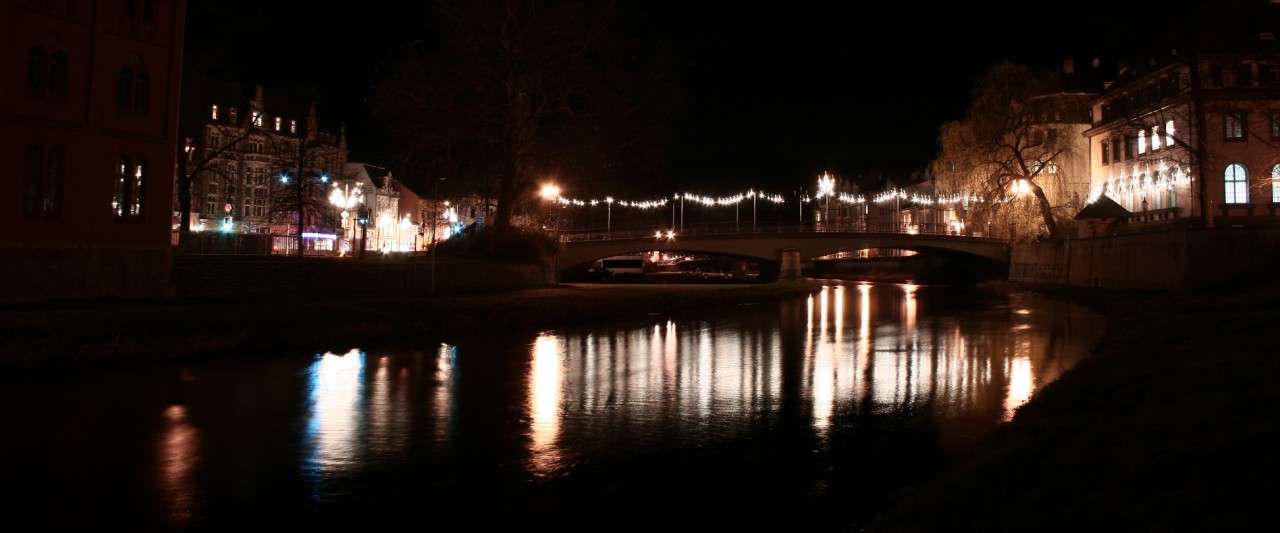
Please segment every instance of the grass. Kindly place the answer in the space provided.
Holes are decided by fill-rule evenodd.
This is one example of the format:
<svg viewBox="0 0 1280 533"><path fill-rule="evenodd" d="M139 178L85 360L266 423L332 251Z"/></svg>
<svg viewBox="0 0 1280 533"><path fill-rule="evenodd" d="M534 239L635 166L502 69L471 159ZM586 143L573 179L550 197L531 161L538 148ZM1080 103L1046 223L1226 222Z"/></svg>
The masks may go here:
<svg viewBox="0 0 1280 533"><path fill-rule="evenodd" d="M1185 530L1250 531L1272 527L1280 517L1274 498L1280 491L1280 456L1273 451L1280 428L1276 409L1280 402L1280 362L1271 333L1280 318L1280 284L1270 281L1190 294L1004 285L1004 290L1030 290L1075 300L1109 315L1108 331L1092 356L1041 391L977 450L929 484L911 488L897 505L868 524L866 531L1181 531Z"/></svg>
<svg viewBox="0 0 1280 533"><path fill-rule="evenodd" d="M569 288L540 290L535 297L526 291L464 295L436 296L406 293L374 294L278 295L270 298L145 301L84 301L15 306L0 309L0 375L12 376L35 373L93 371L155 362L303 350L318 346L364 344L373 339L424 338L509 327L551 327L570 323L727 306L796 296L820 290L820 286L802 280L766 284L736 285L701 291L673 291L657 286L623 302L609 289L575 290Z"/></svg>

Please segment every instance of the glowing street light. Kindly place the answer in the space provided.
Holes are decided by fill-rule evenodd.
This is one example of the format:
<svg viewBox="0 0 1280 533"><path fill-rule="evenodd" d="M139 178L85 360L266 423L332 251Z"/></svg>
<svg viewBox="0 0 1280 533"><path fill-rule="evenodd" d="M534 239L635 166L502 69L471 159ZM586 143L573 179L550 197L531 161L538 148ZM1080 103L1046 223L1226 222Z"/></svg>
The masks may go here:
<svg viewBox="0 0 1280 533"><path fill-rule="evenodd" d="M547 210L547 221L549 224L552 218L551 204L559 201L561 197L561 189L557 185L551 184L545 184L540 191L540 196L545 200L549 202Z"/></svg>
<svg viewBox="0 0 1280 533"><path fill-rule="evenodd" d="M829 173L825 172L819 177L818 184L818 197L825 197L823 224L825 230L829 222L829 200L834 192L834 179Z"/></svg>
<svg viewBox="0 0 1280 533"><path fill-rule="evenodd" d="M343 222L344 232L349 232L349 235L344 235L347 239L348 245L352 245L355 236L354 219L351 214L356 207L364 202L363 188L357 186L353 189L350 182L346 182L341 185L334 183L329 198L330 204L342 209L341 215Z"/></svg>
<svg viewBox="0 0 1280 533"><path fill-rule="evenodd" d="M611 235L611 207L614 200L612 196L606 197L605 201L607 205L607 217L606 238L609 238Z"/></svg>

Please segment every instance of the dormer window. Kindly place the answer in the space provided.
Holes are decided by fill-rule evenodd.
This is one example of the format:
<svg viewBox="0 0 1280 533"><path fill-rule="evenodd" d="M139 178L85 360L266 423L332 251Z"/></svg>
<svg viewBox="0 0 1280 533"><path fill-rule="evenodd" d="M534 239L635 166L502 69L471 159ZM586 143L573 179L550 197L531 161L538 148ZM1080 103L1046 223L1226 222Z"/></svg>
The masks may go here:
<svg viewBox="0 0 1280 533"><path fill-rule="evenodd" d="M291 120L289 125L289 129L290 133L296 134L297 132L297 121L295 120Z"/></svg>
<svg viewBox="0 0 1280 533"><path fill-rule="evenodd" d="M211 106L211 120L217 121L219 117L219 109L217 104Z"/></svg>
<svg viewBox="0 0 1280 533"><path fill-rule="evenodd" d="M238 114L237 109L233 108L228 110L229 121L234 124L237 123Z"/></svg>
<svg viewBox="0 0 1280 533"><path fill-rule="evenodd" d="M252 116L252 120L253 126L258 127L263 127L263 117L261 112L254 111Z"/></svg>
<svg viewBox="0 0 1280 533"><path fill-rule="evenodd" d="M275 117L274 122L274 127L275 131L280 131L282 124L282 118L280 117Z"/></svg>

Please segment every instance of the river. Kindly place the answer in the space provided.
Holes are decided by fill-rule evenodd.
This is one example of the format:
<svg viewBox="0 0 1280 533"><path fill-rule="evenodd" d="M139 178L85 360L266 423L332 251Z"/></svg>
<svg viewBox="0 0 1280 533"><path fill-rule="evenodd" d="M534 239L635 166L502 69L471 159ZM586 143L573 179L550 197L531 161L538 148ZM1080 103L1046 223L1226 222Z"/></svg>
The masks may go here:
<svg viewBox="0 0 1280 533"><path fill-rule="evenodd" d="M316 347L316 353L229 358L88 375L50 376L5 383L0 389L8 521L37 529L213 530L283 528L294 530L489 529L543 528L620 531L717 529L854 530L908 489L930 478L1016 413L1017 408L1087 355L1106 325L1102 317L1075 305L1026 294L1003 295L961 288L833 282L811 297L711 312L679 312L549 330L499 331L437 340L371 339L368 346Z"/></svg>

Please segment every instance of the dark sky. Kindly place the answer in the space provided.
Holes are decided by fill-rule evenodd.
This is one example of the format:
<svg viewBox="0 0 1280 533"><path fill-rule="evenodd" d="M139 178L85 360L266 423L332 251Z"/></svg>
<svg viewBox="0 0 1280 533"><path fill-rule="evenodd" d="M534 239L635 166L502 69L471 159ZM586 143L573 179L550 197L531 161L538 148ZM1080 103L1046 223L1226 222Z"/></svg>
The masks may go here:
<svg viewBox="0 0 1280 533"><path fill-rule="evenodd" d="M940 125L963 117L972 81L988 66L1004 58L1032 66L1055 67L1072 55L1080 68L1096 57L1114 63L1117 52L1142 44L1142 29L1124 29L1148 3L1095 0L1024 2L1017 7L983 3L850 2L772 3L648 0L657 29L669 35L692 66L686 87L693 105L689 121L680 128L668 182L724 194L752 188L779 189L810 184L825 170L850 178L878 171L899 175L924 167L934 154ZM362 133L373 126L362 120L361 105L375 67L389 45L410 37L418 27L422 9L395 2L367 2L361 11L321 3L284 0L265 2L195 0L218 5L233 20L257 17L275 37L244 60L265 86L283 82L280 78L312 78L324 91L320 109L345 116L354 159L365 157ZM206 29L188 30L198 43Z"/></svg>

